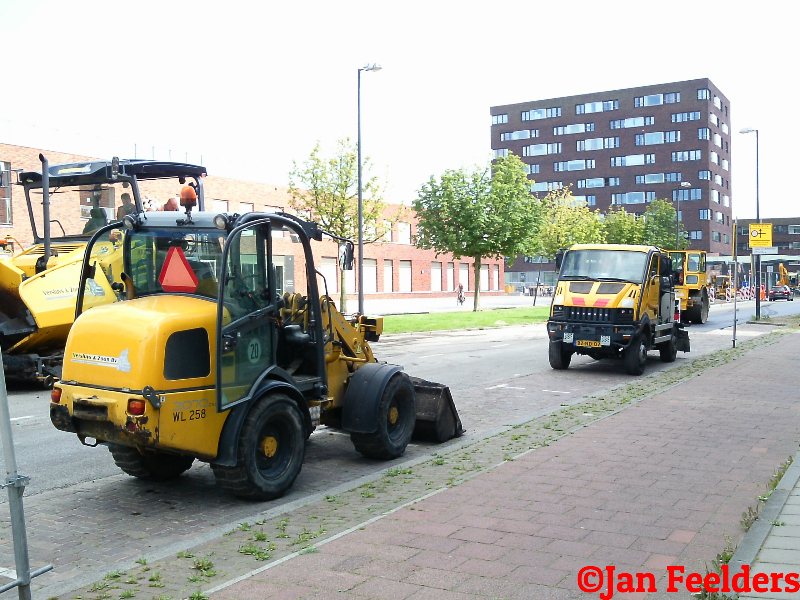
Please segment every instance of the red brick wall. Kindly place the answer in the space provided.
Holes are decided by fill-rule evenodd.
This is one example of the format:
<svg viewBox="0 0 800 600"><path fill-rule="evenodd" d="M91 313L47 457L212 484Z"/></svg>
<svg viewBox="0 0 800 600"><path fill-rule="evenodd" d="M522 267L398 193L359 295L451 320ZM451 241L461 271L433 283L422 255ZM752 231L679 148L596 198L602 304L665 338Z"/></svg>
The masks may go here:
<svg viewBox="0 0 800 600"><path fill-rule="evenodd" d="M377 260L377 290L383 290L384 260L393 260L393 293L366 294L367 298L443 297L452 295L446 284L447 262L454 262L454 287L459 285L459 264L469 263L469 286L464 281L464 288L474 289L473 259L464 258L456 262L450 253L436 257L434 251L422 250L410 244L386 243L365 244L364 258ZM237 180L210 175L203 180L206 209L211 210L213 200L227 200L229 212L239 212L241 203L253 204L256 212L268 207L282 207L290 211L288 188L282 186ZM52 164L86 161L97 158L9 145L0 143L0 161L10 162L12 170L42 170L38 156L41 151ZM13 226L0 226L0 238L11 234L26 246L33 241L24 194L20 187L12 184ZM304 260L301 247L286 238L275 240L275 253L295 255L295 286L298 291L306 288ZM489 264L489 293L493 295L503 293L504 261L484 259L484 264ZM157 197L162 204L172 195L179 191L171 182L146 182L141 185L142 192ZM315 262L321 265L321 257L338 257L338 245L330 240L312 244ZM400 282L399 261L412 261L412 293L399 292ZM76 225L80 220L78 205L57 208L53 205L54 217ZM406 215L402 220L411 224L412 239L416 233L417 221L413 209L395 204L387 207L387 218L402 209ZM442 262L442 292L431 292L431 265L433 261ZM494 264L499 268L498 284L500 289L495 289L493 274ZM392 240L398 240L398 228L395 224ZM353 290L348 290L348 298Z"/></svg>

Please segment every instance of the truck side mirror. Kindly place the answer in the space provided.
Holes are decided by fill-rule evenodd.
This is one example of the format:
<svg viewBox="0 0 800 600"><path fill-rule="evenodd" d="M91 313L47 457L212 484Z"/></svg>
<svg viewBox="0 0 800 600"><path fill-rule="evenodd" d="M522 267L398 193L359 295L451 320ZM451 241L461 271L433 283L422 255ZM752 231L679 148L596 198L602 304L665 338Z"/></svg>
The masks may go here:
<svg viewBox="0 0 800 600"><path fill-rule="evenodd" d="M560 272L562 263L563 263L563 259L565 252L563 249L559 249L556 254L555 259L556 272Z"/></svg>
<svg viewBox="0 0 800 600"><path fill-rule="evenodd" d="M354 252L354 245L349 241L339 245L339 263L342 270L350 271L353 270Z"/></svg>

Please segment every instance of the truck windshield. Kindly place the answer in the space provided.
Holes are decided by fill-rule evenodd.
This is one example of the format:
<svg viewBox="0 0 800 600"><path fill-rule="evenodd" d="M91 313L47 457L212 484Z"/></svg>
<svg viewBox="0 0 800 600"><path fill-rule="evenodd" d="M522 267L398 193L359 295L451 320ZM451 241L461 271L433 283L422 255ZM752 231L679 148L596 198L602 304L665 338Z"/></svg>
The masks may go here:
<svg viewBox="0 0 800 600"><path fill-rule="evenodd" d="M560 279L588 279L592 280L605 279L625 281L635 283L642 283L648 254L643 252L620 250L587 249L583 250L571 250L566 253L560 275Z"/></svg>

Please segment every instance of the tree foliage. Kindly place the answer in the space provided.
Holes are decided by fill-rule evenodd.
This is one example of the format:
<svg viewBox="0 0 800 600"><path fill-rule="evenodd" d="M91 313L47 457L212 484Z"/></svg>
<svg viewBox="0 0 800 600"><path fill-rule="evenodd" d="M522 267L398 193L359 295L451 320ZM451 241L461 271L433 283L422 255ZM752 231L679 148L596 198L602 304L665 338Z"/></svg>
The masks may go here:
<svg viewBox="0 0 800 600"><path fill-rule="evenodd" d="M613 205L605 215L603 222L603 228L605 236L605 242L611 244L643 244L645 228L645 221L632 213L628 213L623 206Z"/></svg>
<svg viewBox="0 0 800 600"><path fill-rule="evenodd" d="M290 206L310 219L318 222L322 228L337 236L353 240L358 238L358 147L348 139L338 141L333 155L324 156L319 142L302 165L293 160L293 168L289 176ZM377 177L369 175L371 163L366 157L362 164L362 189L364 224L364 243L373 243L384 238L387 228L402 217L402 213L391 216L386 215L386 205L383 201L384 189ZM346 311L346 287L344 271L340 272L340 305L342 312Z"/></svg>
<svg viewBox="0 0 800 600"><path fill-rule="evenodd" d="M513 153L508 156L497 160L494 165L483 168L448 170L438 179L432 176L428 182L422 185L413 204L419 218L415 242L419 248L435 250L437 254L451 252L455 258L470 257L474 259L474 310L480 309L480 279L482 258L513 257L526 251L538 234L541 215L541 203L530 192L530 184L521 161Z"/></svg>
<svg viewBox="0 0 800 600"><path fill-rule="evenodd" d="M542 226L538 242L538 253L552 259L559 249L567 248L574 244L583 243L603 243L605 239L605 233L599 211L592 211L585 203L574 198L569 186L549 192L542 201L543 205Z"/></svg>
<svg viewBox="0 0 800 600"><path fill-rule="evenodd" d="M681 247L677 249L684 249L688 247L682 221L679 225L680 235L676 230L677 213L671 202L667 200L653 200L648 206L644 218L644 228L643 243L666 249L676 249L676 237L680 240Z"/></svg>

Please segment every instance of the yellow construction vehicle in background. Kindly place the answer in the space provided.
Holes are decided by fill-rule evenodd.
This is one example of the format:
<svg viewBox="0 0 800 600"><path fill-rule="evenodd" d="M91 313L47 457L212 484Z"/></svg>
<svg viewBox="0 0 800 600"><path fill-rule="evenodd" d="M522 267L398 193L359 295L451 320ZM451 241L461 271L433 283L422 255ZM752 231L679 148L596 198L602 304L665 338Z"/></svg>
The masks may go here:
<svg viewBox="0 0 800 600"><path fill-rule="evenodd" d="M702 324L707 321L710 305L710 297L709 293L705 251L689 250L680 251L668 250L669 255L672 261L672 265L675 293L681 304L681 319L686 322L698 323Z"/></svg>
<svg viewBox="0 0 800 600"><path fill-rule="evenodd" d="M596 359L613 358L623 359L628 374L640 375L644 372L649 349L658 349L662 362L674 362L678 351L690 352L689 338L678 318L679 307L673 284L672 260L667 252L650 246L587 244L573 246L565 253L560 250L555 259L559 276L547 326L549 338L549 361L552 369L567 369L573 354L584 354Z"/></svg>
<svg viewBox="0 0 800 600"><path fill-rule="evenodd" d="M58 429L76 434L85 445L107 444L117 465L128 474L145 479L163 480L178 477L197 459L210 463L219 485L235 495L262 500L278 497L291 487L303 462L305 441L319 424L346 429L357 451L370 458L392 459L402 455L413 433L442 442L464 431L448 387L407 376L401 366L377 362L369 343L380 338L382 318L342 316L327 293L320 294L311 241L328 236L340 242L342 268L352 269L353 243L324 232L315 224L288 214L248 213L244 215L192 213L195 192L187 185L180 196L186 213L142 213L125 216L122 232L111 225L101 228L90 241L82 266L75 320L67 341L62 380L53 388L50 407L51 420ZM295 257L294 293L280 291L277 249L291 243L303 244ZM121 268L105 268L97 247L110 236L120 235ZM113 302L103 304L91 290L101 289Z"/></svg>
<svg viewBox="0 0 800 600"><path fill-rule="evenodd" d="M202 199L201 177L206 173L205 167L144 160L114 160L52 165L41 155L42 171L19 172L17 184L24 189L34 244L0 259L0 338L5 376L10 379L38 381L48 388L60 377L64 346L74 318L77 290L86 244L99 228L129 213L142 211L141 196L154 186L171 186L174 194L187 179L194 181ZM119 241L106 237L93 248L98 261L107 270L118 271ZM97 302L103 299L101 288L90 288L88 293L98 293ZM104 298L111 301L113 295Z"/></svg>

